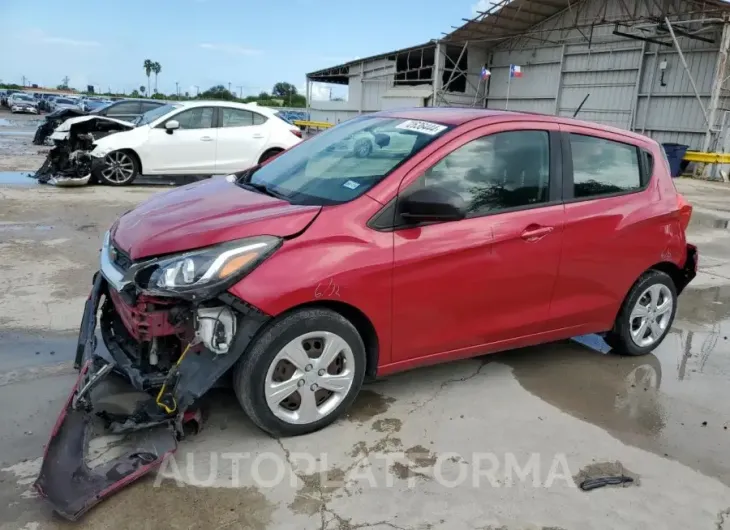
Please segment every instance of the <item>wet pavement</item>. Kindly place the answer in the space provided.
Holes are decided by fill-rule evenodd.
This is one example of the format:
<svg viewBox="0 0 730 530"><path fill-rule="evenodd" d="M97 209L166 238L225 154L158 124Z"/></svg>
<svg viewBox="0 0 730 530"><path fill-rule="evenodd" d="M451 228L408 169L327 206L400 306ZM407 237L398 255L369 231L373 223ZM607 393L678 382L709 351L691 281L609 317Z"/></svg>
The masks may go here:
<svg viewBox="0 0 730 530"><path fill-rule="evenodd" d="M58 519L30 490L49 431L75 378L71 363L75 351L77 326L96 262L100 237L116 216L163 188L144 186L121 189L96 186L72 191L44 186L25 187L0 181L0 259L0 404L0 530L62 528L223 528L348 530L362 529L612 529L625 527L730 530L730 187L678 180L677 185L696 209L688 235L700 248L700 274L682 296L672 332L651 356L621 357L568 341L415 370L367 385L346 417L320 433L275 441L262 433L245 417L230 390L220 389L207 396L205 430L180 445L177 455L161 471L109 498L74 526ZM635 480L627 487L603 488L586 493L575 487L580 480L618 469ZM101 453L118 447L111 440L96 441Z"/></svg>

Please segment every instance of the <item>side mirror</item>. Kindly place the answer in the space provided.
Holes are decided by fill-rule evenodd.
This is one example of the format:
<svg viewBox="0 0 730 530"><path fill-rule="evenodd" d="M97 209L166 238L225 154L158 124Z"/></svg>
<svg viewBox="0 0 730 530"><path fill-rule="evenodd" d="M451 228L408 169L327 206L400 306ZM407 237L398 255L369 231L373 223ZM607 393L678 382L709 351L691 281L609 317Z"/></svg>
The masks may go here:
<svg viewBox="0 0 730 530"><path fill-rule="evenodd" d="M168 134L172 134L174 130L179 129L180 125L178 121L176 120L170 120L165 123L165 128Z"/></svg>
<svg viewBox="0 0 730 530"><path fill-rule="evenodd" d="M460 195L444 188L435 187L418 189L398 200L398 210L401 217L410 222L417 223L421 222L462 220L466 215L466 203Z"/></svg>

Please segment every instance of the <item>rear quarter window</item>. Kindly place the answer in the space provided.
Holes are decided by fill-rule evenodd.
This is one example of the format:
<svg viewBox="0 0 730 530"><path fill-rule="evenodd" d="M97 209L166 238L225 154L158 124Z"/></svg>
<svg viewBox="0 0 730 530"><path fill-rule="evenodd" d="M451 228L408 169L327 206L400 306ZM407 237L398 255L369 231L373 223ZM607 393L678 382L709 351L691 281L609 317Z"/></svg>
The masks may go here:
<svg viewBox="0 0 730 530"><path fill-rule="evenodd" d="M630 192L641 189L644 185L638 147L632 145L586 135L570 134L570 142L572 155L574 198L588 198Z"/></svg>

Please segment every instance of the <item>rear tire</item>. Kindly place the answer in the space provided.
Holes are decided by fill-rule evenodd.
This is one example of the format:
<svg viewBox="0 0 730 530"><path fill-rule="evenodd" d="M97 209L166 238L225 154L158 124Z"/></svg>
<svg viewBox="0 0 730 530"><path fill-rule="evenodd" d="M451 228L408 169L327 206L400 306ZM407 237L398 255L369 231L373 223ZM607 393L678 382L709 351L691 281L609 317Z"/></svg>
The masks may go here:
<svg viewBox="0 0 730 530"><path fill-rule="evenodd" d="M337 419L352 404L362 385L366 369L366 351L361 337L351 322L338 313L327 309L312 308L293 311L265 329L235 366L233 382L236 395L244 411L259 428L275 437L307 434L323 428Z"/></svg>
<svg viewBox="0 0 730 530"><path fill-rule="evenodd" d="M619 312L612 330L606 334L605 339L615 352L620 354L636 356L649 354L661 343L669 331L675 317L677 308L677 295L674 283L670 276L663 272L655 270L649 270L643 274L630 290Z"/></svg>

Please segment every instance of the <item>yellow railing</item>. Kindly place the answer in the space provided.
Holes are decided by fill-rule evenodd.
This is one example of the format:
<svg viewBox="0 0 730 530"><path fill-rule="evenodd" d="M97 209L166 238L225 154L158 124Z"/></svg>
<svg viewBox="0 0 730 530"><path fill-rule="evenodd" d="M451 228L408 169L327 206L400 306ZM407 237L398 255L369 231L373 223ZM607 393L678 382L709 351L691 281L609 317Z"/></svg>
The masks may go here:
<svg viewBox="0 0 730 530"><path fill-rule="evenodd" d="M686 161L713 164L730 164L730 153L703 152L695 151L687 151L683 159Z"/></svg>
<svg viewBox="0 0 730 530"><path fill-rule="evenodd" d="M328 122L313 121L299 120L295 120L293 124L300 127L311 128L315 128L324 129L329 128L334 125Z"/></svg>

